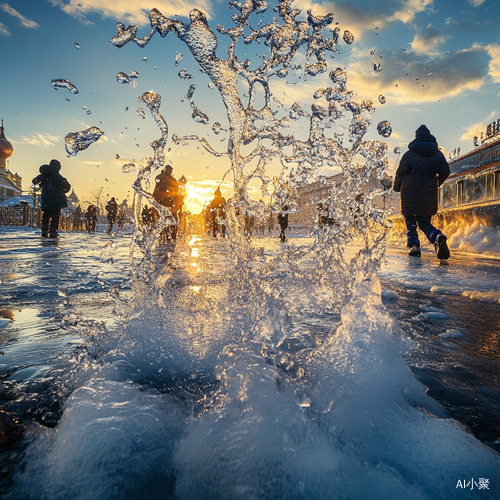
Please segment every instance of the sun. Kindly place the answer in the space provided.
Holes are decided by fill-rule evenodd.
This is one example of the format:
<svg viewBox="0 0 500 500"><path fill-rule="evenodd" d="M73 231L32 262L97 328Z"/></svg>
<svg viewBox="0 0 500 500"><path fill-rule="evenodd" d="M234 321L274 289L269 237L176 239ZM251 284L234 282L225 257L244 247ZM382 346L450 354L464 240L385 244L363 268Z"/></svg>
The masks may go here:
<svg viewBox="0 0 500 500"><path fill-rule="evenodd" d="M184 210L191 212L192 214L196 214L201 213L202 209L213 199L214 195L214 190L212 186L203 185L192 182L188 182L186 185L186 197L184 200Z"/></svg>

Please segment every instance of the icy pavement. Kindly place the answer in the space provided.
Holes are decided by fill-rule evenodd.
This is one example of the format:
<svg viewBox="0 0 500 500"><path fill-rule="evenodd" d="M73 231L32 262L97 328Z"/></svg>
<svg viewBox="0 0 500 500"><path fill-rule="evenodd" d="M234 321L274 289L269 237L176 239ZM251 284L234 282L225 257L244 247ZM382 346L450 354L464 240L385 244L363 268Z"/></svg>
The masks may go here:
<svg viewBox="0 0 500 500"><path fill-rule="evenodd" d="M1 375L1 460L6 498L66 498L53 492L71 478L74 498L115 498L115 491L126 491L124 498L133 498L147 483L151 498L189 498L234 498L231 482L237 477L247 477L247 498L317 498L329 498L334 485L350 498L459 498L455 484L473 473L486 475L485 452L458 429L456 436L445 419L429 419L402 408L402 399L392 406L400 382L416 402L421 398L390 340L390 331L376 330L389 321L377 308L377 290L366 289L351 305L359 314L343 312L343 324L336 337L328 336L340 323L339 313L306 311L291 316L291 333L279 350L264 359L256 342L239 340L259 312L233 306L224 311L194 301L201 285L199 270L209 265L209 274L214 277L232 262L227 242L196 236L164 250L158 261L166 289L176 292L163 298L176 301L173 308L149 304L141 315L134 312L129 249L132 234L66 233L57 242L42 241L34 229L1 227L0 256ZM452 416L470 428L479 439L497 451L500 447L500 413L498 317L499 305L499 261L454 254L448 264L439 263L431 252L424 251L422 259L409 259L401 248L390 248L379 275L382 285L382 300L413 342L405 358L413 373ZM434 469L442 466L453 476L454 466L435 463L425 446L426 439L435 442L443 461L451 463L449 440L481 469L460 469L464 477L445 478L451 483L432 494L439 481L436 477L422 490L416 484ZM284 247L274 239L259 237L252 244L262 249L263 260L287 247L309 244L308 238L290 238ZM371 336L360 336L364 305L375 330ZM499 476L489 476L492 491L479 491L477 498L497 498ZM248 487L257 477L261 486L275 481L276 494ZM279 322L279 305L267 304L268 310L273 322ZM373 480L354 485L351 470ZM213 301L228 293L221 284L213 292ZM375 366L356 360L364 349ZM204 494L207 477L222 479L207 486L213 494ZM359 382L348 381L349 367L360 377ZM20 480L15 474L21 463L27 472ZM415 455L406 466L403 449ZM439 416L440 410L427 401L428 410ZM276 373L284 373L284 378L274 389ZM427 473L415 456L429 463ZM336 440L324 440L325 428ZM372 385L380 375L381 387ZM379 362L389 367L381 372ZM324 464L336 464L333 471Z"/></svg>

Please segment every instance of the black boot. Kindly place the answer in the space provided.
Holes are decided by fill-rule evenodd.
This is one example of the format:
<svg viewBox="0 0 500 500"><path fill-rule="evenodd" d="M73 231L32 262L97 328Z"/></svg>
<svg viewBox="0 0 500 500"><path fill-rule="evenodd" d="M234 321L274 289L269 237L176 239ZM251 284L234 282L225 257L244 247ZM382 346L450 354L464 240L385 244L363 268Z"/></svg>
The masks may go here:
<svg viewBox="0 0 500 500"><path fill-rule="evenodd" d="M411 247L410 246L408 253L409 256L417 257L421 257L421 253L420 246L416 245Z"/></svg>
<svg viewBox="0 0 500 500"><path fill-rule="evenodd" d="M439 234L441 235L438 235L436 240L434 244L436 250L436 254L438 259L447 259L450 257L450 253L449 249L447 245L447 237L443 234Z"/></svg>

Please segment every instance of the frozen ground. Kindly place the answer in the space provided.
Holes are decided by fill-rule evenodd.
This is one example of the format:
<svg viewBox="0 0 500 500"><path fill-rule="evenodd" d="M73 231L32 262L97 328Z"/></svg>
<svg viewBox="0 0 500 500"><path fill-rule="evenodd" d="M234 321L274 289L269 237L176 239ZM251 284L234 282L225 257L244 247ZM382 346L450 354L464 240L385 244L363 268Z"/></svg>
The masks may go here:
<svg viewBox="0 0 500 500"><path fill-rule="evenodd" d="M104 234L66 233L56 242L43 242L35 230L22 228L1 228L0 255L2 356L0 404L2 488L4 498L179 498L307 498L400 499L499 498L500 486L500 430L499 261L454 253L448 264L439 263L429 249L420 260L408 258L401 247L391 247L379 275L382 291L376 282L360 283L352 302L341 312L294 308L289 303L303 300L299 295L255 305L246 302L229 282L213 286L207 299L199 302L201 269L207 266L214 277L231 261L226 242L202 237L192 238L155 256L166 292L137 306L130 277L129 248L131 233L108 236ZM287 331L280 348L265 353L257 335L268 328L271 337ZM276 255L284 248L273 239L258 237L253 245L263 248L262 259ZM309 244L308 238L290 238L286 246ZM472 481L466 492L457 481ZM287 281L286 271L272 279ZM430 399L417 380L429 388Z"/></svg>

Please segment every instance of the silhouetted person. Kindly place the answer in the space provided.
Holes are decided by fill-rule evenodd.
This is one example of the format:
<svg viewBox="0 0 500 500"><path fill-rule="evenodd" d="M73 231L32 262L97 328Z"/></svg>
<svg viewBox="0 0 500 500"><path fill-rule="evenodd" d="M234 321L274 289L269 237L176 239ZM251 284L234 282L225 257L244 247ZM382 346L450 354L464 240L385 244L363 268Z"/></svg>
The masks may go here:
<svg viewBox="0 0 500 500"><path fill-rule="evenodd" d="M42 218L42 237L56 238L58 236L59 222L61 209L68 206L66 193L70 191L71 187L67 179L60 175L61 165L57 159L52 159L49 164L40 166L39 170L40 174L32 180L32 185L41 187L41 210L43 211Z"/></svg>
<svg viewBox="0 0 500 500"><path fill-rule="evenodd" d="M210 220L210 228L212 232L213 238L220 234L225 238L225 232L226 228L224 223L225 215L226 200L221 194L220 187L214 192L215 196L208 206L208 213Z"/></svg>
<svg viewBox="0 0 500 500"><path fill-rule="evenodd" d="M78 205L73 214L73 227L76 231L81 229L82 220L81 222L82 211L80 205Z"/></svg>
<svg viewBox="0 0 500 500"><path fill-rule="evenodd" d="M171 210L172 215L176 217L179 210L179 185L176 179L172 175L173 167L167 164L159 175L155 178L155 187L153 193L153 198L161 205ZM177 226L175 225L167 229L164 235L167 239L176 239Z"/></svg>
<svg viewBox="0 0 500 500"><path fill-rule="evenodd" d="M107 211L108 229L108 235L110 235L112 231L113 226L116 220L118 212L118 205L114 197L112 197L105 207Z"/></svg>
<svg viewBox="0 0 500 500"><path fill-rule="evenodd" d="M124 222L125 224L125 215L123 211L121 210L119 210L116 221L117 222L117 226L119 231L123 230Z"/></svg>
<svg viewBox="0 0 500 500"><path fill-rule="evenodd" d="M97 216L98 212L96 206L92 204L88 206L86 211L85 216L87 223L87 232L90 233L95 233L96 229Z"/></svg>
<svg viewBox="0 0 500 500"><path fill-rule="evenodd" d="M395 176L393 190L401 193L401 212L405 219L407 230L407 244L410 256L420 257L421 253L417 225L435 247L437 259L448 259L450 254L447 244L447 239L445 235L431 224L431 217L437 213L438 207L438 188L448 177L450 173L450 168L443 154L439 151L437 141L425 125L421 125L416 131L414 140L408 146L409 150L402 157Z"/></svg>
<svg viewBox="0 0 500 500"><path fill-rule="evenodd" d="M288 213L285 212L288 210L288 206L284 206L282 211L278 214L278 222L280 226L280 232L279 239L280 237L282 243L286 242L286 237L285 232L288 227Z"/></svg>

